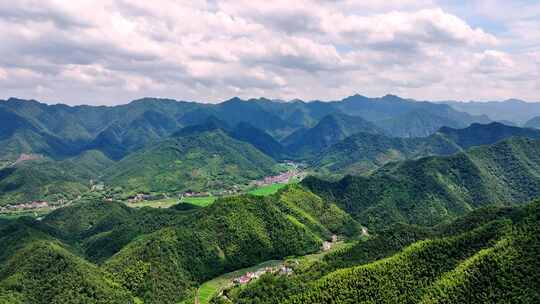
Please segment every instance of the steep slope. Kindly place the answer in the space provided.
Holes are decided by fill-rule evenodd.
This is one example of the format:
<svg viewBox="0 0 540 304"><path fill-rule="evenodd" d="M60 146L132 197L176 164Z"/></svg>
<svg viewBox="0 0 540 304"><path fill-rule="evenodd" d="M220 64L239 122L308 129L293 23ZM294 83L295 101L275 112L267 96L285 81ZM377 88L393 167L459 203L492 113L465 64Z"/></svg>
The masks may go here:
<svg viewBox="0 0 540 304"><path fill-rule="evenodd" d="M99 150L105 153L109 158L117 160L153 141L166 137L181 127L174 119L167 115L154 111L150 110L143 113L132 121L126 122L115 122L98 134L94 140L84 148Z"/></svg>
<svg viewBox="0 0 540 304"><path fill-rule="evenodd" d="M21 303L135 303L133 298L128 291L106 277L109 275L102 271L98 267L83 260L65 249L59 243L47 241L37 241L20 250L7 262L0 275L0 286L7 290L16 291L14 295L20 295Z"/></svg>
<svg viewBox="0 0 540 304"><path fill-rule="evenodd" d="M527 128L540 129L540 116L539 116L532 118L525 123L524 126L525 127Z"/></svg>
<svg viewBox="0 0 540 304"><path fill-rule="evenodd" d="M443 127L436 133L427 137L415 138L396 138L378 134L371 134L359 133L351 136L337 143L310 160L311 164L320 171L328 173L348 174L362 174L373 170L391 161L396 161L433 155L450 155L454 153L474 146L487 145L512 137L525 137L533 139L540 139L540 132L536 130L509 126L500 123L480 124L475 123L466 128L458 129Z"/></svg>
<svg viewBox="0 0 540 304"><path fill-rule="evenodd" d="M501 121L505 120L513 122L518 125L522 125L527 121L536 116L540 116L540 104L536 102L527 102L516 99L511 99L503 101L479 102L470 101L472 102L464 102L450 101L445 103L457 110L468 113L472 115L486 115L494 120Z"/></svg>
<svg viewBox="0 0 540 304"><path fill-rule="evenodd" d="M49 159L39 159L23 161L15 165L0 169L0 205L22 203L37 200L43 200L54 202L61 200L69 200L75 198L89 190L91 186L91 181L98 179L104 170L114 163L99 151L88 151L76 157L60 161L56 161Z"/></svg>
<svg viewBox="0 0 540 304"><path fill-rule="evenodd" d="M440 134L436 134L425 138L396 138L378 134L370 134L361 132L353 135L335 144L309 161L319 171L324 173L339 174L361 174L369 172L378 168L389 162L402 160L424 156L435 155L449 155L462 150L460 147Z"/></svg>
<svg viewBox="0 0 540 304"><path fill-rule="evenodd" d="M307 102L299 100L295 100L286 102L278 102L263 98L251 99L249 101L254 102L258 104L267 111L279 116L283 120L296 126L311 127L315 125L325 116L336 112L335 108L331 103L318 101L313 101Z"/></svg>
<svg viewBox="0 0 540 304"><path fill-rule="evenodd" d="M431 225L456 217L476 208L490 204L512 204L527 201L540 195L540 141L523 138L514 138L489 146L484 146L446 157L429 157L387 165L367 177L355 177L349 176L337 182L326 182L313 178L306 178L302 183L316 193L328 199L337 201L338 205L355 216L361 222L372 228L380 229L393 222L402 222L414 224Z"/></svg>
<svg viewBox="0 0 540 304"><path fill-rule="evenodd" d="M59 154L55 151L51 151L50 157L57 158L76 155L83 150L92 149L101 150L112 158L117 159L149 142L154 139L169 135L180 127L177 118L199 106L200 104L161 99L146 98L134 101L126 105L110 107L76 106L72 107L62 104L48 105L31 100L12 99L0 102L0 109L10 111L23 118L43 134L58 139L59 146L68 153ZM23 135L21 140L30 142L36 140L28 135ZM42 153L38 151L31 151L35 153Z"/></svg>
<svg viewBox="0 0 540 304"><path fill-rule="evenodd" d="M539 243L537 222L540 215L540 204L536 202L521 208L483 209L450 224L431 229L421 229L417 227L401 227L390 234L386 232L354 246L326 256L322 261L300 266L295 269L295 275L290 277L269 275L245 287L225 291L227 298L215 298L214 303L353 303L536 303L540 298L536 290L540 283L538 271L540 265L535 257Z"/></svg>
<svg viewBox="0 0 540 304"><path fill-rule="evenodd" d="M283 140L282 142L291 153L300 156L305 157L311 155L317 154L346 137L359 132L372 133L382 133L382 130L378 129L375 125L360 118L337 113L323 117L313 128L307 129L300 129Z"/></svg>
<svg viewBox="0 0 540 304"><path fill-rule="evenodd" d="M169 192L190 190L195 191L204 191L228 187L236 184L240 184L274 173L275 161L249 144L233 139L220 129L192 134L181 133L146 147L128 156L106 171L104 179L109 184L121 186L128 192Z"/></svg>
<svg viewBox="0 0 540 304"><path fill-rule="evenodd" d="M81 143L92 138L93 133L85 127L81 117L77 117L77 109L82 109L84 108L71 107L62 104L52 105L48 105L32 100L26 100L11 98L6 101L0 102L0 107L13 112L27 120L39 129L51 134L68 142ZM104 108L98 107L84 107L85 111L95 109L100 113Z"/></svg>
<svg viewBox="0 0 540 304"><path fill-rule="evenodd" d="M1 226L0 240L6 250L0 252L0 289L11 297L20 297L22 302L45 303L58 301L84 303L132 303L131 294L138 296L146 303L176 303L189 296L201 282L225 272L269 260L318 251L323 241L330 239L333 233L350 236L358 234L362 227L342 210L298 186L291 185L274 195L263 197L247 195L217 200L211 207L182 211L171 209L132 209L116 202L85 202L56 210L41 221L21 218ZM46 291L41 300L35 298ZM99 262L100 267L87 261Z"/></svg>
<svg viewBox="0 0 540 304"><path fill-rule="evenodd" d="M355 95L346 98L338 102L334 102L335 107L344 113L355 116L359 116L369 121L373 122L386 131L395 136L406 137L413 137L426 136L444 126L457 127L455 128L465 127L475 122L482 123L490 122L488 118L484 116L475 116L462 112L457 111L447 105L404 99L394 95L388 95L378 98L369 98L359 95Z"/></svg>
<svg viewBox="0 0 540 304"><path fill-rule="evenodd" d="M425 137L435 133L440 127L447 126L461 128L467 127L472 120L466 119L461 117L455 118L451 115L444 115L435 110L433 112L423 109L411 111L386 120L378 121L376 123L379 127L383 129L387 134L391 134L396 137Z"/></svg>
<svg viewBox="0 0 540 304"><path fill-rule="evenodd" d="M228 133L232 138L249 143L267 155L275 159L279 159L285 156L286 154L285 148L271 136L267 133L261 130L254 127L248 123L238 123L232 131L228 132Z"/></svg>
<svg viewBox="0 0 540 304"><path fill-rule="evenodd" d="M257 102L243 100L236 97L215 105L204 105L187 113L178 120L185 125L195 125L204 123L210 117L214 116L232 126L242 123L247 123L261 130L268 132L276 132L281 129L285 129L293 127L290 123L262 107Z"/></svg>
<svg viewBox="0 0 540 304"><path fill-rule="evenodd" d="M15 161L22 153L31 154L43 154L55 158L59 158L74 154L78 152L77 147L70 147L70 142L64 141L40 128L28 120L16 114L10 110L4 109L0 107L0 121L2 121L0 128L0 166L9 164Z"/></svg>
<svg viewBox="0 0 540 304"><path fill-rule="evenodd" d="M473 124L467 128L461 129L455 129L447 127L441 128L438 132L444 135L461 147L465 149L475 146L497 143L495 142L515 136L520 137L526 137L534 139L540 139L540 131L532 129L508 126L503 124L494 122L489 124Z"/></svg>
<svg viewBox="0 0 540 304"><path fill-rule="evenodd" d="M328 239L331 231L339 231L349 226L358 231L353 222L339 209L326 210L324 203L319 198L307 196L301 189L291 189L280 195L282 199L265 199L247 196L218 201L213 207L200 210L195 214L199 220L186 219L187 224L174 228L164 228L136 240L116 254L103 266L113 274L129 289L149 303L165 303L185 297L194 286L218 274L257 263L266 260L316 251L320 248L322 239ZM326 219L332 219L333 224L327 226ZM133 281L133 273L138 273L137 281ZM149 279L153 277L160 277L159 281Z"/></svg>
<svg viewBox="0 0 540 304"><path fill-rule="evenodd" d="M4 303L136 303L136 301L127 290L110 279L111 275L73 253L73 249L60 241L55 236L56 232L50 227L25 219L20 219L6 226L0 230L0 242L3 246L3 250L0 256L0 289L3 297L7 297Z"/></svg>
<svg viewBox="0 0 540 304"><path fill-rule="evenodd" d="M527 231L523 233L505 233L505 229L510 226L509 222L496 222L457 236L415 243L394 256L374 263L343 270L331 274L319 280L310 290L288 300L283 303L327 302L331 299L340 299L334 303L347 303L345 299L359 303L375 302L380 303L504 303L513 302L534 303L540 299L536 291L538 280L538 264L530 250L538 245L537 228L530 224L515 225Z"/></svg>

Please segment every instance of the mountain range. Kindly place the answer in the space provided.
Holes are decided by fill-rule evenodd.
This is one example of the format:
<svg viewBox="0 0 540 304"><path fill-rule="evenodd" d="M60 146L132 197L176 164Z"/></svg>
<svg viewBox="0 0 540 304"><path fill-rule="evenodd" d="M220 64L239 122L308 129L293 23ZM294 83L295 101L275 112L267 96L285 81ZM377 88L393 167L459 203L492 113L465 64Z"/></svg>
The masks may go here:
<svg viewBox="0 0 540 304"><path fill-rule="evenodd" d="M170 135L183 127L205 123L210 117L215 117L233 127L240 123L247 123L256 128L265 131L279 141L299 130L316 126L326 115L339 113L362 118L394 136L425 136L443 126L462 128L474 122L488 122L489 118L473 116L453 110L450 106L402 99L391 95L372 99L356 95L334 102L307 102L297 101L289 103L278 102L262 99L243 100L236 98L217 104L204 104L163 99L146 98L134 101L126 105L107 107L48 105L36 101L22 100L13 98L0 102L0 115L10 123L3 127L1 135L3 162L17 157L21 153L38 153L57 158L73 156L85 150L100 150L112 159L117 160L153 141ZM396 132L396 129L409 130L404 133Z"/></svg>
<svg viewBox="0 0 540 304"><path fill-rule="evenodd" d="M387 164L368 176L348 176L336 182L329 182L313 177L306 178L302 183L309 189L328 200L335 202L359 221L371 228L382 228L393 222L402 222L410 224L431 225L466 214L476 208L487 205L502 205L529 201L540 196L540 140L515 137L491 145L477 147L448 156L433 156Z"/></svg>
<svg viewBox="0 0 540 304"><path fill-rule="evenodd" d="M237 98L215 105L160 99L141 99L126 105L111 107L48 105L37 102L12 99L0 103L0 113L7 123L2 129L2 167L0 171L0 204L12 204L34 200L69 201L79 197L98 183L120 188L124 197L140 193L175 193L185 191L202 191L228 189L278 172L277 162L287 159L304 162L316 173L326 175L367 174L389 162L434 155L449 155L477 145L489 144L514 136L539 137L539 131L504 125L500 123L482 124L473 121L490 121L485 116L474 116L456 111L446 105L408 100L390 95L374 99L356 95L334 102L278 102L262 99L244 101ZM27 161L16 162L23 155L30 155ZM58 170L72 165L73 170Z"/></svg>
<svg viewBox="0 0 540 304"><path fill-rule="evenodd" d="M539 297L540 133L535 105L526 113L520 101L478 104L437 103L404 99L394 95L372 98L356 95L336 101L275 101L263 98L245 100L234 98L218 104L204 104L166 99L144 98L125 105L107 107L52 105L15 98L0 103L0 303L131 303L136 304L261 303L538 303ZM269 180L286 170L297 171L303 180L291 182L267 193L249 192L255 181ZM48 212L36 214L11 210L35 201L48 201ZM185 199L193 194L212 193L215 200L209 205ZM162 199L134 203L139 196Z"/></svg>
<svg viewBox="0 0 540 304"><path fill-rule="evenodd" d="M517 99L510 99L503 101L477 102L473 101L469 102L447 101L442 103L449 105L457 111L465 112L471 115L484 115L489 117L490 119L508 124L524 125L526 122L535 117L540 116L540 103L536 102L527 102Z"/></svg>

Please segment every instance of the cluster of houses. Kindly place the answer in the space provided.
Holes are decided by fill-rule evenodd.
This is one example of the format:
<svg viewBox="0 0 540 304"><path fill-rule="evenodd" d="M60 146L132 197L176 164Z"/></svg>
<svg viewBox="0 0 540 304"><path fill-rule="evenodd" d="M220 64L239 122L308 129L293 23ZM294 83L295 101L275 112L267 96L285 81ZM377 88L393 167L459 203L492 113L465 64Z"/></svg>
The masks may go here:
<svg viewBox="0 0 540 304"><path fill-rule="evenodd" d="M287 183L293 178L297 175L297 172L293 170L279 174L279 175L265 177L264 179L255 181L254 184L257 186L263 186L278 183Z"/></svg>
<svg viewBox="0 0 540 304"><path fill-rule="evenodd" d="M105 185L101 183L99 184L93 184L93 181L91 181L92 186L91 187L91 191L103 191L105 189Z"/></svg>
<svg viewBox="0 0 540 304"><path fill-rule="evenodd" d="M215 193L217 196L228 196L235 195L241 192L239 189L228 189L224 190L218 191Z"/></svg>
<svg viewBox="0 0 540 304"><path fill-rule="evenodd" d="M338 241L338 239L337 235L332 235L332 237L331 241L324 241L321 250L323 251L327 251L331 249L334 244Z"/></svg>
<svg viewBox="0 0 540 304"><path fill-rule="evenodd" d="M166 195L162 194L155 195L139 193L132 197L127 200L128 203L134 203L144 201L156 200L166 198Z"/></svg>
<svg viewBox="0 0 540 304"><path fill-rule="evenodd" d="M147 194L138 193L140 194L136 194L135 196L128 199L128 203L134 203L146 200L151 196Z"/></svg>
<svg viewBox="0 0 540 304"><path fill-rule="evenodd" d="M212 195L208 192L199 192L187 191L182 194L182 196L187 197L206 197Z"/></svg>
<svg viewBox="0 0 540 304"><path fill-rule="evenodd" d="M14 205L0 206L0 212L16 211L27 210L44 208L49 207L49 203L46 201L34 201L27 203L23 203Z"/></svg>
<svg viewBox="0 0 540 304"><path fill-rule="evenodd" d="M259 270L255 272L248 272L242 276L239 277L233 280L234 284L239 285L243 285L248 283L252 280L260 278L263 274L268 273L270 273L282 275L292 275L294 271L293 270L293 269L285 265L282 265L278 267L267 267Z"/></svg>
<svg viewBox="0 0 540 304"><path fill-rule="evenodd" d="M27 161L33 160L37 160L42 158L42 156L38 154L30 154L22 153L15 162L12 163L11 166L14 166L20 163Z"/></svg>

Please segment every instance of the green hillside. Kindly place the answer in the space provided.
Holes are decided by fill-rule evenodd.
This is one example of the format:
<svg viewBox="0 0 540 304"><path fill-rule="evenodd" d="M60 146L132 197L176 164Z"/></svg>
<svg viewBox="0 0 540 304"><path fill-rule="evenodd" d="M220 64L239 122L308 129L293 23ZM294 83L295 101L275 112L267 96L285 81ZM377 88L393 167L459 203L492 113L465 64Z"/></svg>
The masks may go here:
<svg viewBox="0 0 540 304"><path fill-rule="evenodd" d="M538 117L534 117L527 121L524 125L524 127L538 129L540 129L540 116L536 116Z"/></svg>
<svg viewBox="0 0 540 304"><path fill-rule="evenodd" d="M1 290L0 303L138 303L134 297L125 289L111 279L109 274L80 257L78 253L74 248L59 240L63 233L50 226L26 218L22 218L0 227L0 242L3 246L3 250L0 254L0 292Z"/></svg>
<svg viewBox="0 0 540 304"><path fill-rule="evenodd" d="M279 159L286 156L287 152L283 146L271 136L262 130L258 129L247 123L240 123L235 126L233 130L228 133L230 136L238 140L246 142L251 144L265 154L275 159Z"/></svg>
<svg viewBox="0 0 540 304"><path fill-rule="evenodd" d="M354 95L333 103L336 108L349 115L360 117L368 121L372 122L388 134L398 137L422 137L427 136L435 132L440 128L444 126L456 128L463 128L468 126L472 123L486 123L491 122L487 116L477 116L458 111L447 105L427 102L423 102L406 99L393 95L386 95L381 97L371 98L359 95Z"/></svg>
<svg viewBox="0 0 540 304"><path fill-rule="evenodd" d="M321 172L329 174L363 174L378 168L392 161L397 161L431 155L449 155L462 150L461 148L445 137L438 134L423 138L400 138L390 137L380 134L372 134L360 132L349 137L335 144L309 161L315 169Z"/></svg>
<svg viewBox="0 0 540 304"><path fill-rule="evenodd" d="M536 303L540 298L536 290L539 279L537 271L539 265L535 257L534 249L538 246L538 228L532 223L538 219L538 210L534 210L530 216L515 224L510 221L495 221L471 231L449 237L418 242L389 258L365 265L338 271L328 275L317 281L311 289L297 296L292 297L283 303L327 302L345 303L344 299L358 303L397 303Z"/></svg>
<svg viewBox="0 0 540 304"><path fill-rule="evenodd" d="M168 192L189 190L194 191L206 191L225 188L275 173L275 161L250 145L233 139L220 129L206 132L175 136L156 143L134 153L123 159L104 172L104 179L107 184L123 187L125 192Z"/></svg>
<svg viewBox="0 0 540 304"><path fill-rule="evenodd" d="M210 208L202 209L195 215L199 220L185 225L161 229L136 240L123 249L104 264L105 268L114 274L119 282L150 303L166 303L189 295L189 291L198 284L222 273L252 265L267 260L317 251L321 244L321 239L330 238L329 228L335 231L355 226L348 217L337 209L334 213L327 214L321 204L320 210L314 209L321 201L300 201L295 199L298 190L292 189L282 195L281 201L276 201L272 204L267 200L250 196L218 201ZM337 222L327 220L326 217L335 217ZM159 281L152 280L153 277L160 277ZM192 221L190 216L186 221Z"/></svg>
<svg viewBox="0 0 540 304"><path fill-rule="evenodd" d="M359 132L372 133L382 133L382 130L378 129L375 125L358 117L354 117L342 114L333 114L323 117L313 128L307 129L300 129L286 138L282 142L291 154L303 157L320 153L325 149L351 135Z"/></svg>
<svg viewBox="0 0 540 304"><path fill-rule="evenodd" d="M348 137L325 150L309 160L312 166L317 170L326 174L365 174L389 162L411 159L433 155L450 155L465 149L476 146L493 144L499 141L513 137L525 137L535 139L540 139L540 131L531 129L507 126L500 123L480 124L475 123L466 128L460 129L455 129L448 127L443 127L436 133L427 137L406 138L394 137L389 137L382 134L372 134L361 132Z"/></svg>
<svg viewBox="0 0 540 304"><path fill-rule="evenodd" d="M131 121L122 121L114 123L97 135L95 139L84 148L89 149L95 149L103 151L106 155L112 159L118 160L136 150L143 147L150 142L158 140L167 136L178 130L181 126L173 117L152 110L148 110Z"/></svg>
<svg viewBox="0 0 540 304"><path fill-rule="evenodd" d="M61 199L70 200L86 192L90 189L92 180L96 180L106 168L114 163L100 152L96 151L88 151L76 157L58 161L47 159L28 160L6 168L0 169L0 205L22 203L35 200L43 200L55 202Z"/></svg>
<svg viewBox="0 0 540 304"><path fill-rule="evenodd" d="M361 131L367 132L373 129L373 125L366 125L365 120L371 122L395 136L424 136L432 133L442 126L457 127L465 127L474 122L487 122L486 117L478 117L457 111L446 105L409 100L390 95L378 98L371 98L355 95L337 101L329 102L314 101L310 102L298 101L287 103L265 99L242 100L237 97L218 104L205 104L155 98L143 98L124 105L108 107L102 106L68 106L63 104L49 105L32 100L25 100L13 98L0 102L0 118L9 123L3 124L0 133L0 141L5 141L0 150L3 159L10 153L15 159L22 153L40 153L55 159L75 156L83 150L94 149L100 150L110 158L117 160L154 141L169 136L181 127L202 124L210 117L217 117L233 127L241 123L246 123L273 136L277 139L283 139L296 131L300 132L313 127L328 115L349 117L342 125L343 119L338 119L340 127L345 129L345 136ZM331 138L327 138L316 145L326 146ZM364 121L360 129L356 126L359 121ZM296 144L294 149L300 149L301 144ZM348 134L350 128L357 130Z"/></svg>
<svg viewBox="0 0 540 304"><path fill-rule="evenodd" d="M79 148L78 143L70 140L59 137L41 128L31 121L9 110L0 107L0 120L3 124L0 128L0 168L10 164L17 160L22 153L31 154L33 153L47 155L56 159L62 158L79 153Z"/></svg>
<svg viewBox="0 0 540 304"><path fill-rule="evenodd" d="M270 275L246 286L225 291L226 298L216 298L213 303L429 303L536 303L540 298L537 289L540 283L537 270L540 265L536 259L539 243L537 222L540 217L540 203L536 202L523 207L482 209L450 224L428 229L403 225L392 228L356 245L326 256L322 261L298 266L293 276L289 277Z"/></svg>
<svg viewBox="0 0 540 304"><path fill-rule="evenodd" d="M526 137L534 139L540 139L540 131L532 129L509 126L494 122L496 123L484 124L475 124L463 129L454 129L447 127L441 128L438 132L442 134L461 147L465 149L475 146L491 144L512 137Z"/></svg>
<svg viewBox="0 0 540 304"><path fill-rule="evenodd" d="M413 224L432 225L464 214L476 208L490 204L503 205L519 203L530 200L540 195L540 141L523 138L514 138L489 146L484 146L446 157L430 157L389 164L366 177L348 176L337 182L327 182L314 178L306 178L302 183L316 193L330 200L335 200L338 205L369 227L380 229L394 222L403 222Z"/></svg>
<svg viewBox="0 0 540 304"><path fill-rule="evenodd" d="M133 294L146 303L169 303L179 301L188 296L198 284L225 272L257 264L266 260L318 251L323 240L329 239L333 232L350 236L360 233L360 225L334 205L326 202L298 186L289 186L275 195L260 197L248 195L218 200L210 207L185 210L141 208L131 209L119 203L87 202L56 210L40 221L22 218L2 224L1 240L7 250L0 254L0 288L12 297L26 299L32 303L46 303L61 299L68 302L87 303L130 303ZM47 296L36 300L38 294L46 291Z"/></svg>
<svg viewBox="0 0 540 304"><path fill-rule="evenodd" d="M413 137L426 137L436 132L440 127L449 126L459 128L463 128L468 126L468 124L459 120L455 120L451 117L446 116L439 113L434 113L426 109L417 109L386 120L378 121L377 125L383 129L386 133L396 137L404 137L408 138Z"/></svg>

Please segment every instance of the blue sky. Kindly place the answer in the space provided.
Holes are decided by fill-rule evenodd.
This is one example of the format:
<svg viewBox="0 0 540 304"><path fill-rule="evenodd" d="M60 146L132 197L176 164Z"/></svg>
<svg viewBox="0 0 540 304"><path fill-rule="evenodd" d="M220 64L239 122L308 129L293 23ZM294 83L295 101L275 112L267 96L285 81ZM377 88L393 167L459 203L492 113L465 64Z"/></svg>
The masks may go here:
<svg viewBox="0 0 540 304"><path fill-rule="evenodd" d="M518 98L530 101L540 101L540 2L489 0L465 1L408 0L366 1L341 0L331 1L299 0L252 1L244 0L229 1L107 0L23 0L10 3L0 2L0 98L17 97L72 104L121 104L146 95L207 102L218 102L236 95L245 98L262 96L287 100L296 98L332 100L357 93L369 96L379 96L389 93L421 100L500 100Z"/></svg>

